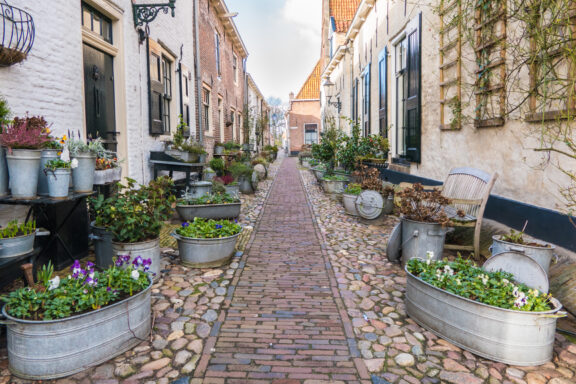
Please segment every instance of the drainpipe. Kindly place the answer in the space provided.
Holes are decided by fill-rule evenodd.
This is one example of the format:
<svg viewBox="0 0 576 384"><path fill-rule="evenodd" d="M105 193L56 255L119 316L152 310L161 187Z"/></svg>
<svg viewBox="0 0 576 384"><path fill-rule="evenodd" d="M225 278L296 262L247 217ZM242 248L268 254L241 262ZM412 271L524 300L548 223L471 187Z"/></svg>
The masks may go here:
<svg viewBox="0 0 576 384"><path fill-rule="evenodd" d="M182 65L183 47L183 43L180 48L180 57L178 63L178 67L177 72L179 75L179 99L180 115L183 116L183 92L182 71Z"/></svg>
<svg viewBox="0 0 576 384"><path fill-rule="evenodd" d="M202 104L202 95L201 72L200 58L199 39L199 29L198 10L199 6L198 4L199 0L194 0L194 34L195 56L194 60L195 68L196 84L197 98L196 102L198 119L198 125L199 129L198 140L202 145L203 141L203 133L204 129L203 124L201 102Z"/></svg>

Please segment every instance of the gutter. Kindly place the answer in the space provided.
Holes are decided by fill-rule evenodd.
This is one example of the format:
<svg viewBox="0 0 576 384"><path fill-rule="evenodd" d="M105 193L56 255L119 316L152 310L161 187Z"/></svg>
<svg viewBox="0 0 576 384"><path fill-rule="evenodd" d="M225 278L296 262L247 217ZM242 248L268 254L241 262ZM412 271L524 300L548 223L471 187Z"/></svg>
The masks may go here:
<svg viewBox="0 0 576 384"><path fill-rule="evenodd" d="M201 67L199 59L200 55L199 42L199 25L198 16L199 0L194 0L193 14L194 22L194 34L195 56L194 60L196 81L195 80L196 88L196 94L197 98L196 102L198 121L198 126L199 130L198 135L198 139L199 143L203 144L203 137L204 131L202 115L202 109L200 104L202 103L202 95L201 72Z"/></svg>

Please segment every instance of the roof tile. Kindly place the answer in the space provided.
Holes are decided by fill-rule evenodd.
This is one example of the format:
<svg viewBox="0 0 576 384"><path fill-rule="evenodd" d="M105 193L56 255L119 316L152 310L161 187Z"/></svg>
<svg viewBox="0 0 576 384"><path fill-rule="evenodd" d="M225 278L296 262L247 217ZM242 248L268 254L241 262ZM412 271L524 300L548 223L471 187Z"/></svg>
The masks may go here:
<svg viewBox="0 0 576 384"><path fill-rule="evenodd" d="M306 99L320 99L320 83L322 70L321 65L321 60L319 60L314 69L306 81L298 94L296 98L301 100Z"/></svg>
<svg viewBox="0 0 576 384"><path fill-rule="evenodd" d="M350 25L361 2L361 0L330 0L330 16L334 18L335 24L336 32L346 32Z"/></svg>

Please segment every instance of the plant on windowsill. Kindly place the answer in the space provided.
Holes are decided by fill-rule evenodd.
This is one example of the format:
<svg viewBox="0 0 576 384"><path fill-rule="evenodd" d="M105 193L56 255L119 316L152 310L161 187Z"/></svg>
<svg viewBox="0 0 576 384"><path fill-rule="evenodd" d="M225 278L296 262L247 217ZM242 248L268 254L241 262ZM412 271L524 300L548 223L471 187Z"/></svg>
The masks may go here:
<svg viewBox="0 0 576 384"><path fill-rule="evenodd" d="M12 220L7 223L5 227L0 228L0 243L3 247L0 247L0 260L5 260L17 256L32 252L36 233L36 224L34 220L19 224L17 220Z"/></svg>
<svg viewBox="0 0 576 384"><path fill-rule="evenodd" d="M179 123L173 137L171 147L165 150L166 154L188 163L204 163L206 152L204 148L200 143L196 142L190 138L184 138L184 131L189 131L189 127L184 121L182 115L179 115Z"/></svg>
<svg viewBox="0 0 576 384"><path fill-rule="evenodd" d="M200 268L215 267L220 266L227 263L234 253L234 249L238 238L243 229L237 222L233 222L226 220L217 220L205 219L196 217L192 222L184 222L181 227L175 230L172 235L177 239L179 251L183 264L192 267Z"/></svg>
<svg viewBox="0 0 576 384"><path fill-rule="evenodd" d="M148 273L152 261L139 256L132 259L127 254L118 257L112 267L102 271L96 270L94 264L89 262L84 266L78 261L74 262L67 277L53 276L53 268L49 267L38 270L38 284L34 287L20 288L1 298L6 304L2 311L9 320L8 328L9 340L19 346L18 353L12 350L8 351L9 366L15 374L31 380L47 380L68 375L85 370L87 366L91 366L110 359L132 348L148 337L151 327L151 281ZM107 348L102 348L102 340L106 340Z"/></svg>
<svg viewBox="0 0 576 384"><path fill-rule="evenodd" d="M235 218L239 216L241 208L241 204L240 199L236 196L230 195L226 193L215 193L213 194L205 195L199 198L193 199L181 199L177 201L176 209L179 215L184 221L188 220L192 220L196 217L211 219L220 219Z"/></svg>

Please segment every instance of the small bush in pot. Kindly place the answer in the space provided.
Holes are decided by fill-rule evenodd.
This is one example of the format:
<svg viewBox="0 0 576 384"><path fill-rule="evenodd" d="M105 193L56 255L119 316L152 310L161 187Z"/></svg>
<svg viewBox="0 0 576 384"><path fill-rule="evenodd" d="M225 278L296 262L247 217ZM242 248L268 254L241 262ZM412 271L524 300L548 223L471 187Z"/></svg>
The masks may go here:
<svg viewBox="0 0 576 384"><path fill-rule="evenodd" d="M229 166L229 171L232 175L238 181L240 188L240 192L249 194L254 192L254 189L252 185L252 177L253 169L250 165L240 162L234 162Z"/></svg>
<svg viewBox="0 0 576 384"><path fill-rule="evenodd" d="M224 173L226 169L225 163L224 159L220 158L212 158L209 163L210 168L216 172L217 176L222 176Z"/></svg>
<svg viewBox="0 0 576 384"><path fill-rule="evenodd" d="M47 183L49 196L53 198L65 198L68 196L70 180L72 169L78 166L78 162L75 158L71 161L66 161L59 158L46 161L44 172L47 177Z"/></svg>

